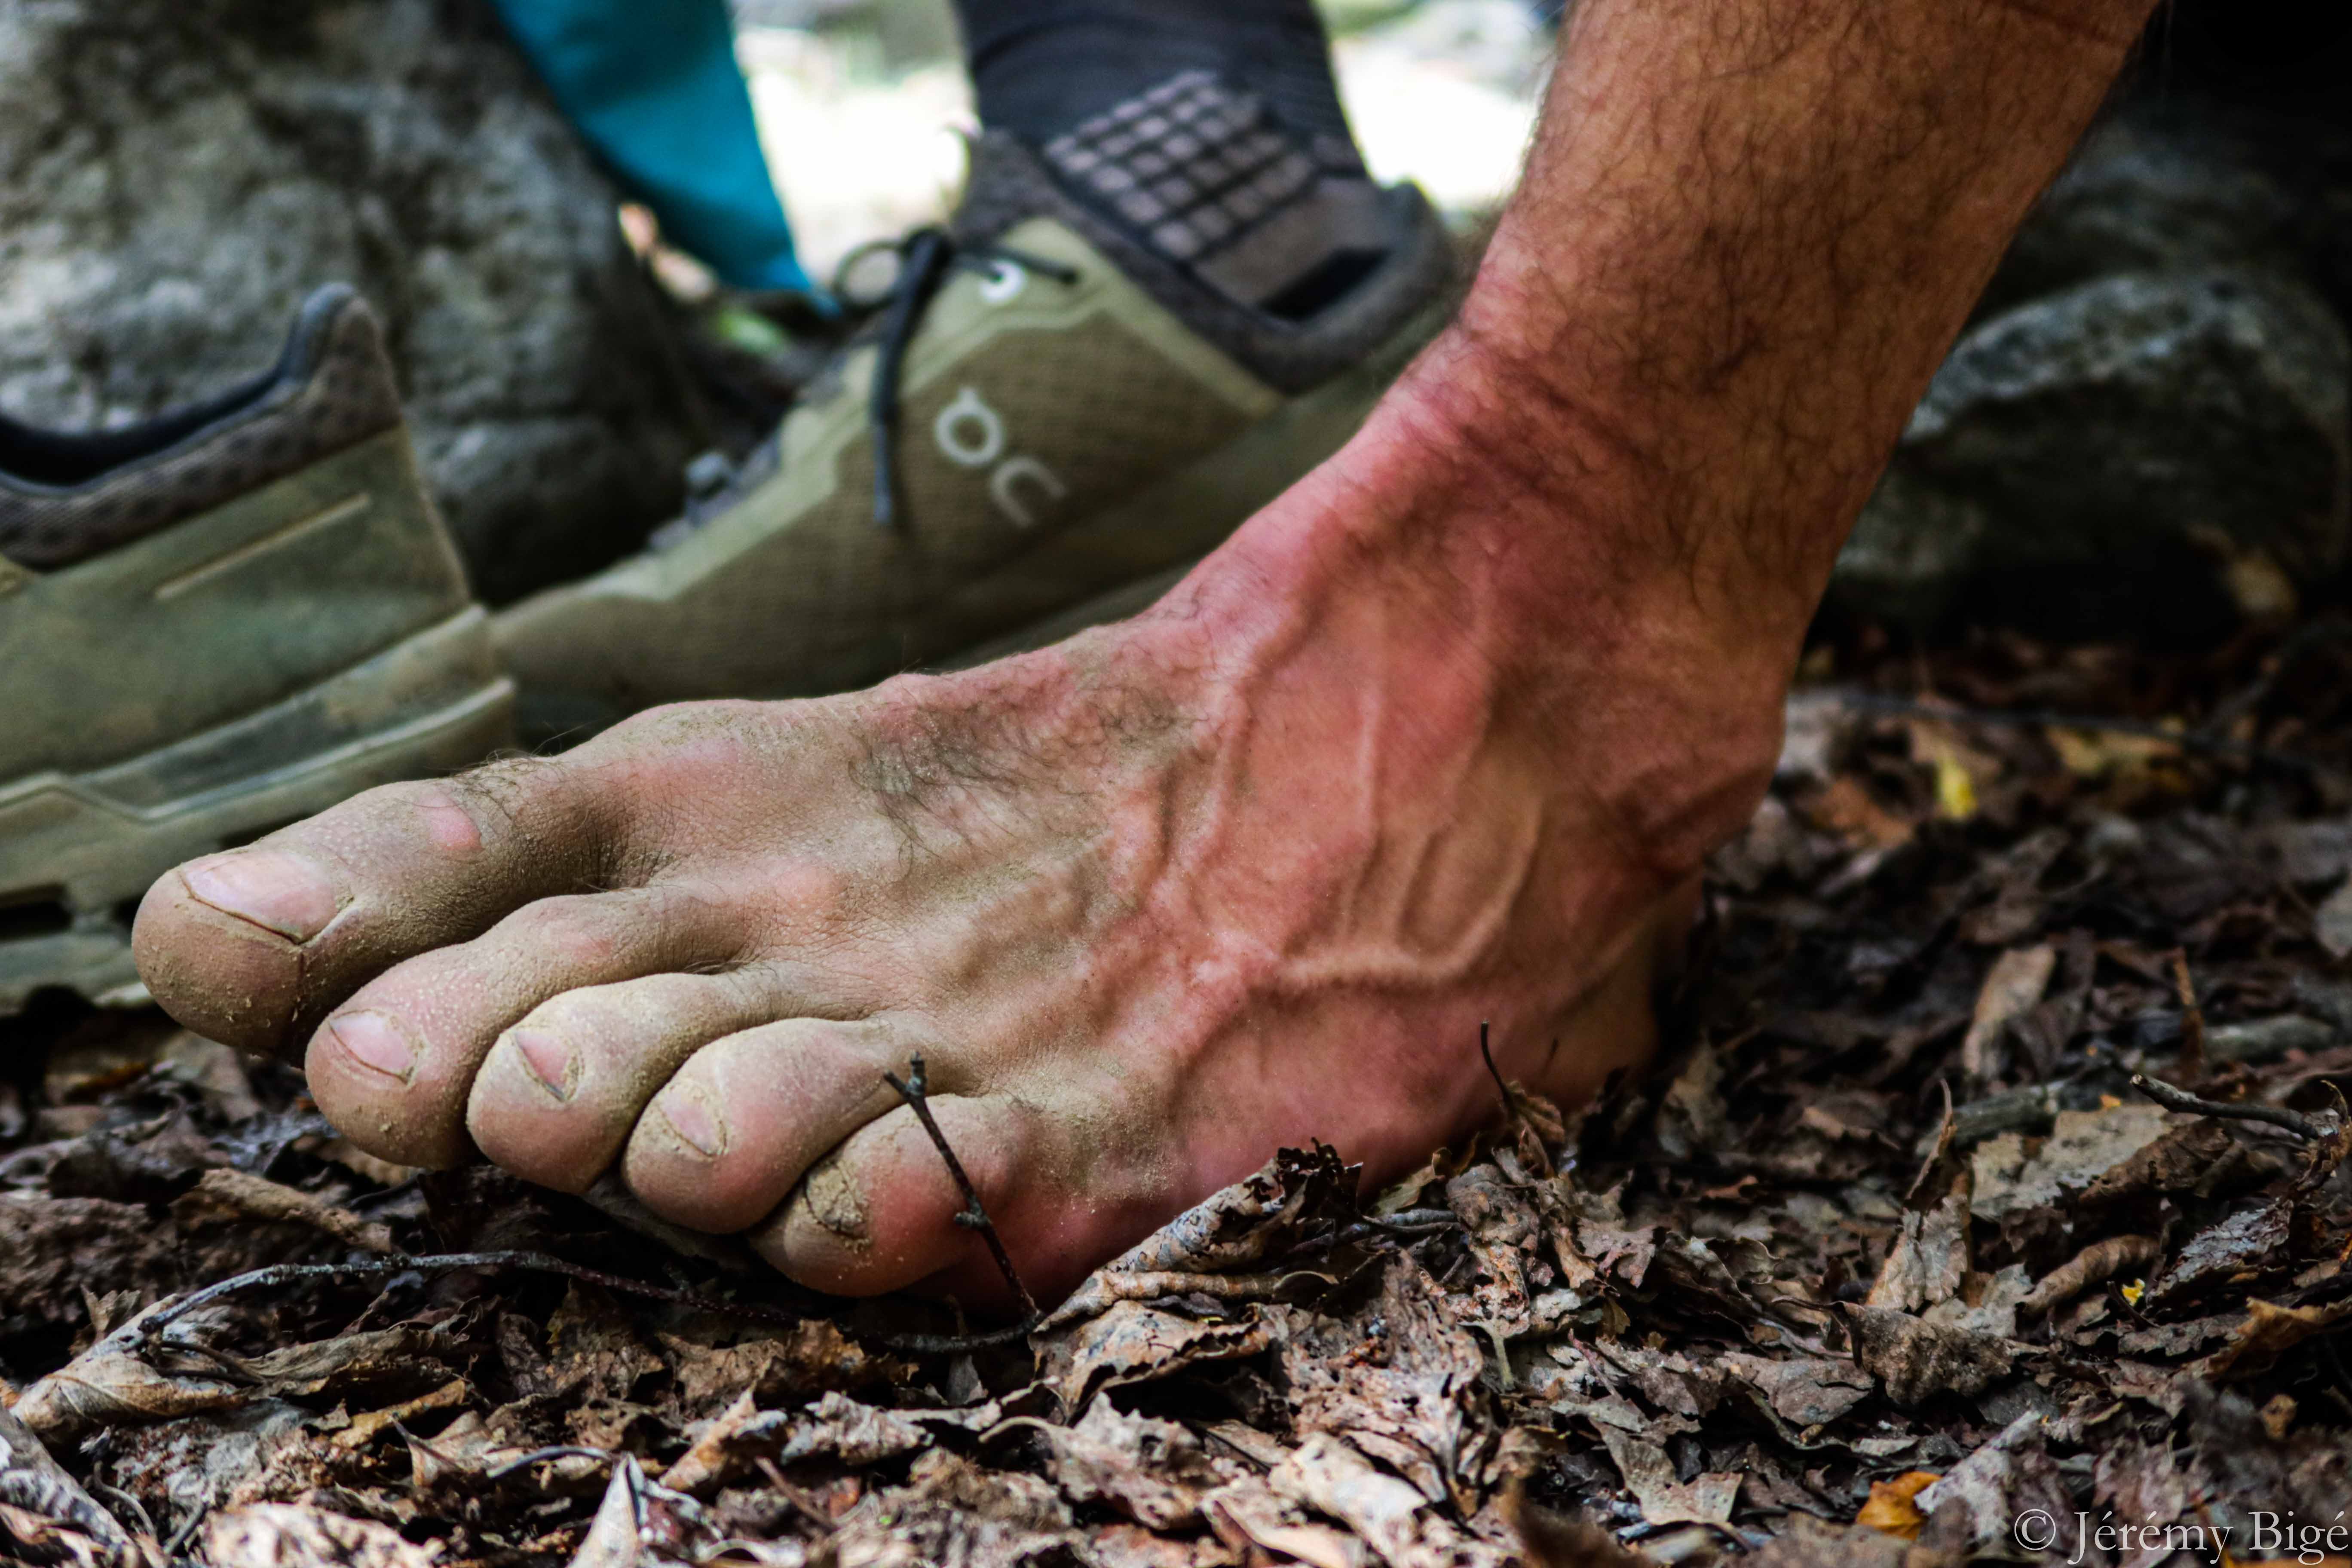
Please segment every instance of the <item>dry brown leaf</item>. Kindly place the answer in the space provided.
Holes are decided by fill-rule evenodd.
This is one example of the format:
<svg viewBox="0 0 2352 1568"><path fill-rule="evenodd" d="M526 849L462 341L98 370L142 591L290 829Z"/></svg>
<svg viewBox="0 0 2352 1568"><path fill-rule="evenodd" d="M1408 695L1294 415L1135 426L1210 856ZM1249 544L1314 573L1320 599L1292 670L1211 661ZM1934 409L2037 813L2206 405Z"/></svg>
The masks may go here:
<svg viewBox="0 0 2352 1568"><path fill-rule="evenodd" d="M2159 1248L2154 1237L2132 1235L2109 1237L2091 1245L2043 1278L2019 1304L2019 1311L2031 1316L2044 1313L2071 1300L2086 1289L2127 1270L2142 1268L2156 1259Z"/></svg>
<svg viewBox="0 0 2352 1568"><path fill-rule="evenodd" d="M1885 809L1873 797L1866 785L1851 774L1841 773L1805 801L1806 813L1815 824L1863 847L1883 851L1896 848L1908 842L1917 829L1916 824Z"/></svg>
<svg viewBox="0 0 2352 1568"><path fill-rule="evenodd" d="M2136 1101L2105 1106L2095 1110L2059 1110L2050 1135L2030 1154L2024 1137L2006 1132L1979 1144L1972 1154L1973 1216L1979 1220L1998 1219L2011 1213L2063 1204L2077 1196L2169 1131L2179 1120L2158 1106Z"/></svg>
<svg viewBox="0 0 2352 1568"><path fill-rule="evenodd" d="M1255 1546L1316 1568L1363 1568L1370 1554L1363 1542L1339 1531L1306 1522L1260 1479L1228 1484L1203 1500L1203 1514L1220 1537L1238 1550Z"/></svg>
<svg viewBox="0 0 2352 1568"><path fill-rule="evenodd" d="M1970 1261L1969 1212L1973 1197L1973 1176L1965 1166L1957 1173L1951 1189L1931 1209L1906 1209L1900 1231L1868 1293L1865 1305L1915 1313L1953 1298L1968 1274Z"/></svg>
<svg viewBox="0 0 2352 1568"><path fill-rule="evenodd" d="M1948 1508L1965 1520L1965 1540L2013 1543L2012 1531L2031 1506L2053 1523L2072 1521L2069 1496L2042 1447L2044 1416L2032 1412L2021 1415L1916 1495L1916 1507L1931 1520Z"/></svg>
<svg viewBox="0 0 2352 1568"><path fill-rule="evenodd" d="M2231 1376L2244 1376L2268 1370L2280 1353L2352 1318L2352 1299L2320 1307L2282 1307L2257 1298L2247 1302L2247 1315L2228 1343L2204 1359L2196 1368L2200 1375L2219 1382Z"/></svg>
<svg viewBox="0 0 2352 1568"><path fill-rule="evenodd" d="M1060 1395L1065 1410L1079 1410L1099 1390L1171 1375L1202 1362L1243 1359L1259 1353L1274 1342L1274 1328L1261 1309L1254 1307L1243 1319L1208 1321L1181 1317L1131 1301L1123 1301L1047 1343L1039 1375Z"/></svg>
<svg viewBox="0 0 2352 1568"><path fill-rule="evenodd" d="M2014 1355L2007 1341L1990 1335L1930 1324L1905 1313L1864 1306L1848 1310L1858 1363L1885 1384L1889 1397L1899 1405L1912 1407L1939 1394L1975 1394L2010 1369Z"/></svg>
<svg viewBox="0 0 2352 1568"><path fill-rule="evenodd" d="M1312 1153L1285 1149L1250 1177L1210 1196L1094 1273L1038 1327L1040 1335L1051 1335L1122 1301L1139 1299L1134 1287L1120 1284L1121 1276L1209 1275L1237 1272L1284 1248L1317 1223L1337 1219L1353 1210L1354 1178L1332 1151L1318 1146Z"/></svg>
<svg viewBox="0 0 2352 1568"><path fill-rule="evenodd" d="M1786 1531L1759 1552L1738 1560L1741 1568L1960 1568L1967 1560L1965 1554L1946 1555L1923 1552L1912 1542L1862 1525L1837 1525L1804 1513L1790 1518Z"/></svg>
<svg viewBox="0 0 2352 1568"><path fill-rule="evenodd" d="M1962 1047L1961 1066L1972 1081L1981 1083L2000 1075L2002 1059L2000 1049L2002 1031L2041 1002L2056 968L2057 948L2043 944L2003 952L1991 966L1982 984Z"/></svg>
<svg viewBox="0 0 2352 1568"><path fill-rule="evenodd" d="M1390 1568L1438 1568L1442 1564L1474 1564L1482 1554L1499 1568L1499 1555L1464 1540L1449 1523L1426 1512L1428 1500L1412 1486L1375 1468L1350 1446L1327 1434L1311 1436L1268 1475L1265 1484L1276 1493L1348 1526Z"/></svg>
<svg viewBox="0 0 2352 1568"><path fill-rule="evenodd" d="M780 1454L783 1462L822 1456L848 1465L864 1465L898 1457L929 1446L930 1436L918 1422L905 1414L868 1406L838 1393L828 1393L805 1411L788 1413L779 1418L786 1433Z"/></svg>
<svg viewBox="0 0 2352 1568"><path fill-rule="evenodd" d="M1707 1524L1727 1523L1738 1490L1739 1477L1729 1473L1701 1473L1686 1483L1678 1480L1674 1461L1659 1445L1611 1428L1601 1428L1601 1435L1612 1458L1650 1525L1664 1525L1686 1522Z"/></svg>
<svg viewBox="0 0 2352 1568"><path fill-rule="evenodd" d="M1853 1363L1823 1357L1804 1356L1775 1359L1738 1352L1725 1352L1719 1359L1724 1369L1763 1393L1780 1416L1800 1428L1822 1425L1836 1419L1869 1397L1874 1385L1870 1374Z"/></svg>
<svg viewBox="0 0 2352 1568"><path fill-rule="evenodd" d="M236 1218L302 1224L354 1247L382 1256L399 1252L388 1225L366 1220L347 1209L325 1202L315 1195L233 1168L222 1167L206 1171L194 1188L173 1203L173 1214L191 1228Z"/></svg>
<svg viewBox="0 0 2352 1568"><path fill-rule="evenodd" d="M729 1447L741 1437L760 1415L759 1406L751 1392L744 1392L719 1415L703 1424L691 1447L660 1476L660 1485L681 1493L700 1495L727 1479L733 1468Z"/></svg>
<svg viewBox="0 0 2352 1568"><path fill-rule="evenodd" d="M84 1288L116 1289L177 1284L180 1273L179 1239L171 1226L158 1226L144 1205L89 1198L58 1198L12 1190L0 1194L0 1319L22 1317L37 1322L68 1326L82 1320Z"/></svg>
<svg viewBox="0 0 2352 1568"><path fill-rule="evenodd" d="M1412 1481L1432 1501L1454 1501L1477 1427L1470 1417L1486 1364L1486 1352L1444 1312L1435 1283L1410 1257L1390 1258L1382 1270L1380 1291L1353 1317L1337 1321L1298 1309L1279 1309L1284 1331L1277 1337L1283 1372L1298 1433L1326 1432L1340 1436Z"/></svg>
<svg viewBox="0 0 2352 1568"><path fill-rule="evenodd" d="M387 1525L303 1506L265 1503L213 1514L204 1522L205 1561L214 1568L436 1568L442 1557L437 1548L411 1542Z"/></svg>
<svg viewBox="0 0 2352 1568"><path fill-rule="evenodd" d="M1611 1534L1581 1520L1559 1514L1528 1498L1523 1484L1515 1479L1502 1493L1499 1510L1517 1539L1529 1568L1646 1568L1655 1560L1623 1547Z"/></svg>
<svg viewBox="0 0 2352 1568"><path fill-rule="evenodd" d="M704 1410L725 1405L748 1389L763 1405L773 1406L791 1397L828 1391L848 1392L893 1380L907 1370L888 1356L873 1354L830 1322L813 1319L787 1331L722 1346L707 1345L677 1335L656 1336L672 1366L682 1399L690 1409Z"/></svg>
<svg viewBox="0 0 2352 1568"><path fill-rule="evenodd" d="M2238 1212L2200 1232L2180 1247L2141 1299L2144 1310L2178 1302L2211 1288L2233 1282L2284 1260L2293 1234L2294 1205L2291 1200L2282 1200Z"/></svg>
<svg viewBox="0 0 2352 1568"><path fill-rule="evenodd" d="M1920 1491L1941 1478L1935 1472L1913 1471L1888 1480L1873 1480L1869 1497L1856 1516L1855 1523L1907 1540L1916 1540L1927 1523L1927 1516L1918 1510L1914 1500Z"/></svg>
<svg viewBox="0 0 2352 1568"><path fill-rule="evenodd" d="M667 1560L696 1561L705 1554L699 1547L708 1538L695 1500L647 1480L634 1455L620 1455L599 1510L571 1561L570 1568L640 1568Z"/></svg>
<svg viewBox="0 0 2352 1568"><path fill-rule="evenodd" d="M146 1568L162 1563L163 1553L153 1540L135 1535L96 1500L9 1410L0 1406L0 1559L15 1559L20 1551L29 1562L66 1561L118 1568Z"/></svg>
<svg viewBox="0 0 2352 1568"><path fill-rule="evenodd" d="M144 1424L247 1404L261 1394L252 1384L232 1382L218 1373L167 1373L103 1340L62 1368L28 1385L14 1407L14 1414L31 1430L51 1443L68 1443L100 1426Z"/></svg>
<svg viewBox="0 0 2352 1568"><path fill-rule="evenodd" d="M2164 1194L2192 1192L2210 1194L2245 1163L2243 1151L2221 1122L2200 1119L2175 1127L2103 1173L2084 1191L2083 1199L2089 1204L2110 1204L2147 1194Z"/></svg>
<svg viewBox="0 0 2352 1568"><path fill-rule="evenodd" d="M1108 1398L1096 1398L1079 1422L1068 1428L1027 1422L1045 1447L1048 1472L1072 1502L1107 1504L1144 1526L1165 1531L1197 1521L1202 1499L1223 1482L1198 1438L1189 1429L1173 1423L1119 1412Z"/></svg>

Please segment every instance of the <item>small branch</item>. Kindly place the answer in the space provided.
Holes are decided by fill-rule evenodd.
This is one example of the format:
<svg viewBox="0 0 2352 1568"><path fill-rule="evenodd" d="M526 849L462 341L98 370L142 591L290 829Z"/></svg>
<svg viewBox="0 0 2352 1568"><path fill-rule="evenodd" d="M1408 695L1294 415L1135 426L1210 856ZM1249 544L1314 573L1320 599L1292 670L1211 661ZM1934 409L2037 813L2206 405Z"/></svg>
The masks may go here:
<svg viewBox="0 0 2352 1568"><path fill-rule="evenodd" d="M927 1103L927 1082L922 1057L916 1055L911 1059L909 1076L904 1080L887 1071L882 1078L910 1107L933 1142L965 1200L966 1207L955 1216L958 1224L980 1233L1008 1287L1021 1306L1023 1320L1033 1321L1040 1316L1036 1302L1020 1277L971 1181L934 1118Z"/></svg>
<svg viewBox="0 0 2352 1568"><path fill-rule="evenodd" d="M766 1478L776 1493L824 1537L831 1537L838 1527L813 1503L805 1494L787 1479L773 1460L764 1455L755 1456L754 1463Z"/></svg>
<svg viewBox="0 0 2352 1568"><path fill-rule="evenodd" d="M534 1450L501 1463L485 1471L484 1479L497 1481L540 1464L570 1458L585 1458L609 1465L616 1460L616 1454L605 1450L576 1446L553 1446Z"/></svg>
<svg viewBox="0 0 2352 1568"><path fill-rule="evenodd" d="M945 1336L911 1334L908 1335L868 1335L864 1338L886 1350L911 1354L947 1355L962 1354L1017 1342L1034 1331L1043 1322L1045 1315L1040 1310L1008 1327L975 1334Z"/></svg>
<svg viewBox="0 0 2352 1568"><path fill-rule="evenodd" d="M756 1304L733 1302L590 1269L545 1254L523 1251L486 1252L359 1259L332 1264L272 1266L250 1271L198 1289L123 1326L113 1337L122 1338L124 1346L148 1339L179 1318L226 1297L254 1289L315 1279L374 1278L407 1272L445 1273L466 1269L510 1268L559 1275L624 1294L784 1326L798 1326L805 1316Z"/></svg>
<svg viewBox="0 0 2352 1568"><path fill-rule="evenodd" d="M209 1489L199 1496L190 1511L163 1547L166 1562L177 1562L213 1508L213 1498Z"/></svg>
<svg viewBox="0 0 2352 1568"><path fill-rule="evenodd" d="M2313 1142L2329 1135L2329 1131L2311 1117L2280 1107L2212 1101L2188 1093L2144 1075L2134 1074L2130 1080L2132 1086L2165 1109L2219 1119L2245 1121L2278 1126Z"/></svg>
<svg viewBox="0 0 2352 1568"><path fill-rule="evenodd" d="M1490 1023L1482 1020L1479 1032L1479 1048L1486 1069L1498 1091L1507 1124L1516 1123L1518 1118L1518 1108L1491 1054L1490 1042Z"/></svg>
<svg viewBox="0 0 2352 1568"><path fill-rule="evenodd" d="M2180 1053L2174 1070L2179 1083L2187 1087L2201 1082L2207 1074L2207 1043L2205 1021L2189 971L2185 949L2176 949L2169 957L2177 993L2182 1011Z"/></svg>

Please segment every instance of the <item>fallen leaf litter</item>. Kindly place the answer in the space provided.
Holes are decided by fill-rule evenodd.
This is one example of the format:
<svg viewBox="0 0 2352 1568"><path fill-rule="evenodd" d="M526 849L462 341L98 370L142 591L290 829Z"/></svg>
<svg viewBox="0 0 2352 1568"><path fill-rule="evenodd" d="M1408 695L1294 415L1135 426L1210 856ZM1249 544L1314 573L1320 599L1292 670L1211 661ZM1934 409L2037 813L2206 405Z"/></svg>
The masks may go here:
<svg viewBox="0 0 2352 1568"><path fill-rule="evenodd" d="M992 1342L938 1306L814 1300L709 1243L674 1252L608 1195L593 1205L527 1191L488 1169L419 1177L341 1145L282 1068L245 1064L147 1016L39 1014L0 1028L0 1561L247 1565L1094 1563L1112 1568L1567 1563L1961 1564L1978 1554L2068 1562L2076 1518L2232 1532L2234 1561L2260 1561L2261 1527L2325 1529L2352 1502L2352 1128L2337 1089L2352 1076L2352 999L2334 906L2352 879L2352 656L2307 633L2289 670L2251 646L2204 661L1994 642L1925 662L1857 660L1937 700L1819 689L1800 696L1773 798L1717 860L1709 917L1660 1071L1571 1116L1514 1090L1496 1129L1381 1194L1360 1194L1340 1150L1289 1151L1100 1271L1024 1336ZM2131 745L2104 745L2097 728L1971 719L1987 710L2121 714ZM2167 1553L2093 1542L2083 1562L2156 1563ZM2063 1530L2037 1550L2017 1522L2038 1510Z"/></svg>

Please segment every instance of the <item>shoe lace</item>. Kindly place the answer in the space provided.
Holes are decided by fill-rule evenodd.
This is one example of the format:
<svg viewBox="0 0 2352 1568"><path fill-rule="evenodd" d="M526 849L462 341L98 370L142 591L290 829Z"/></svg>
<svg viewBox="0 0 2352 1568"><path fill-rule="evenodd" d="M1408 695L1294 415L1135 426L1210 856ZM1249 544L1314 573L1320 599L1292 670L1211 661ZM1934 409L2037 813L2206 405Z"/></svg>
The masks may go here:
<svg viewBox="0 0 2352 1568"><path fill-rule="evenodd" d="M875 466L874 521L883 529L899 526L899 485L897 458L904 363L927 308L950 276L959 269L995 276L1010 265L1067 285L1079 281L1076 268L1014 248L992 243L960 240L941 226L924 226L898 239L873 242L851 251L836 268L833 292L852 310L882 313L878 353L871 384L868 416ZM851 272L868 258L887 251L897 253L899 264L889 287L877 296L861 297L847 286Z"/></svg>

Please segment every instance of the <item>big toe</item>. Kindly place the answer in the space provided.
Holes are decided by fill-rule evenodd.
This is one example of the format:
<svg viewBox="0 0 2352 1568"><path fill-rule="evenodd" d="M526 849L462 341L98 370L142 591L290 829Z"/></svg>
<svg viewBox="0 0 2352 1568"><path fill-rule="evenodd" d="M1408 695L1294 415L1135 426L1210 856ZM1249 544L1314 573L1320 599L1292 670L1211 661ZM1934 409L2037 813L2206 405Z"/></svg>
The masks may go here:
<svg viewBox="0 0 2352 1568"><path fill-rule="evenodd" d="M191 862L160 878L143 900L133 930L133 952L150 993L174 1018L200 1034L254 1051L284 1055L298 1047L335 1005L369 979L407 956L476 935L524 902L590 880L611 847L603 815L574 771L557 762L498 763L449 781L385 786L248 846Z"/></svg>

